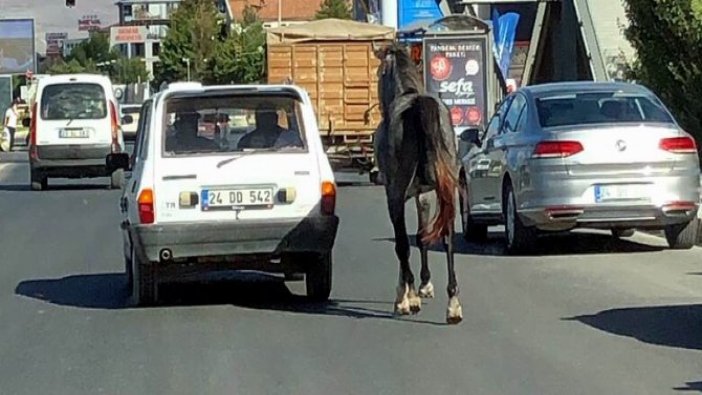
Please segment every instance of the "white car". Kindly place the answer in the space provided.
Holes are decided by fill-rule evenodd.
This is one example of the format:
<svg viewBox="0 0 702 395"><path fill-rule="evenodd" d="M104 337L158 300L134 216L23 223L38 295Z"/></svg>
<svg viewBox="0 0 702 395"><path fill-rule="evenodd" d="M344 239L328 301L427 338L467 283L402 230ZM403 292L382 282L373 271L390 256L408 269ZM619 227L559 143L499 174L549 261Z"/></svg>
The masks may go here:
<svg viewBox="0 0 702 395"><path fill-rule="evenodd" d="M339 221L335 214L336 186L332 170L324 151L310 98L303 90L292 86L202 86L196 83L176 83L146 101L142 108L133 158L121 153L108 156L106 163L109 168L131 170L133 174L125 186L120 205L123 216L124 254L134 302L140 306L158 302L159 283L181 275L218 270L250 270L285 274L289 278L305 277L308 297L316 301L326 301L331 291L332 252ZM253 129L233 145L226 139L214 138L224 125L202 127L203 115L213 113L234 114L244 111L255 114ZM215 119L230 119L224 115Z"/></svg>
<svg viewBox="0 0 702 395"><path fill-rule="evenodd" d="M105 158L108 154L125 152L125 145L121 126L132 121L130 117L120 118L110 79L102 75L86 74L51 75L39 80L36 97L30 113L31 120L23 121L29 124L29 156L31 189L42 190L47 188L47 179L51 177L64 178L111 177L111 187L119 190L124 182L124 173L120 168L109 172L105 166Z"/></svg>

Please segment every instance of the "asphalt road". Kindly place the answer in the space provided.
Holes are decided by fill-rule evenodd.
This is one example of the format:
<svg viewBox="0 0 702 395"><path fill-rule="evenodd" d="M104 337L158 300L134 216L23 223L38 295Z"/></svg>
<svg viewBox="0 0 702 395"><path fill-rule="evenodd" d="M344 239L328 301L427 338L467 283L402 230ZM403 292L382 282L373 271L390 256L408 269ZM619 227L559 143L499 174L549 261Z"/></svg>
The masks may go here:
<svg viewBox="0 0 702 395"><path fill-rule="evenodd" d="M680 394L702 392L702 250L667 251L661 238L638 234L632 240L616 241L601 232L546 238L539 256L506 258L498 232L484 247L458 241L457 269L465 320L460 326L444 325L446 272L443 254L433 251L430 256L438 298L426 302L420 315L399 319L391 315L397 267L382 190L374 186L341 187L338 206L341 222L335 253L333 300L323 307L302 302L303 285L254 275L231 276L222 282L171 286L166 291L166 306L151 308L130 308L127 303L118 221L117 192L106 190L107 179L80 181L50 181L51 191L29 192L26 152L0 155L0 249L0 394L601 394ZM413 263L418 264L417 250L413 250Z"/></svg>

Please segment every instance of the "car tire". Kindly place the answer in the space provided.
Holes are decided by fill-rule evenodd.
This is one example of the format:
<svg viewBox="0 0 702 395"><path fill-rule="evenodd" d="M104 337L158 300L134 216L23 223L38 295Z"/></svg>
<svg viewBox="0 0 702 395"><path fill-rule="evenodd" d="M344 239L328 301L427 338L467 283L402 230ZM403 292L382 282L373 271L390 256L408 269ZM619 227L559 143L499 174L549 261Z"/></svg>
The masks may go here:
<svg viewBox="0 0 702 395"><path fill-rule="evenodd" d="M619 239L632 237L635 233L635 229L612 229L611 232L614 237Z"/></svg>
<svg viewBox="0 0 702 395"><path fill-rule="evenodd" d="M30 186L32 190L37 191L46 190L48 186L48 181L47 177L37 170L32 169L30 172Z"/></svg>
<svg viewBox="0 0 702 395"><path fill-rule="evenodd" d="M488 226L483 224L478 224L473 221L470 212L470 204L462 198L465 194L459 193L459 202L461 209L461 219L463 236L464 240L476 242L487 240L488 232ZM460 188L464 191L466 196L468 193L464 179L461 179Z"/></svg>
<svg viewBox="0 0 702 395"><path fill-rule="evenodd" d="M132 301L135 306L151 306L156 304L157 300L156 286L157 282L156 278L155 267L153 264L144 264L135 251L134 247L132 247L131 267L133 271L132 292Z"/></svg>
<svg viewBox="0 0 702 395"><path fill-rule="evenodd" d="M310 301L317 302L324 302L328 300L331 292L332 280L332 259L331 252L319 254L311 254L307 262L307 268L305 281L307 297Z"/></svg>
<svg viewBox="0 0 702 395"><path fill-rule="evenodd" d="M111 174L110 187L112 189L122 189L125 182L125 174L123 169L117 169Z"/></svg>
<svg viewBox="0 0 702 395"><path fill-rule="evenodd" d="M665 234L668 244L671 249L682 250L691 249L696 243L698 239L699 219L697 217L691 221L683 224L671 225L665 227Z"/></svg>
<svg viewBox="0 0 702 395"><path fill-rule="evenodd" d="M537 229L534 227L529 227L524 225L516 210L516 201L512 187L507 185L504 196L505 196L503 206L505 218L505 227L506 249L508 254L513 255L532 251L537 240Z"/></svg>

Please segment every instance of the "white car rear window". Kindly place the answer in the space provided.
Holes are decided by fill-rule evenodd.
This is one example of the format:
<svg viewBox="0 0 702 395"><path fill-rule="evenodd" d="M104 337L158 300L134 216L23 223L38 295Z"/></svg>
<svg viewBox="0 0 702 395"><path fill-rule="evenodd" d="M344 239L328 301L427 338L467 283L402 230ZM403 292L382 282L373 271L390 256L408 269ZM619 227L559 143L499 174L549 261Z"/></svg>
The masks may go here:
<svg viewBox="0 0 702 395"><path fill-rule="evenodd" d="M301 118L301 102L288 96L270 94L253 96L237 94L194 97L190 96L167 99L165 107L165 139L163 143L163 151L166 156L177 156L197 154L219 154L232 152L264 151L275 152L305 152L306 148Z"/></svg>

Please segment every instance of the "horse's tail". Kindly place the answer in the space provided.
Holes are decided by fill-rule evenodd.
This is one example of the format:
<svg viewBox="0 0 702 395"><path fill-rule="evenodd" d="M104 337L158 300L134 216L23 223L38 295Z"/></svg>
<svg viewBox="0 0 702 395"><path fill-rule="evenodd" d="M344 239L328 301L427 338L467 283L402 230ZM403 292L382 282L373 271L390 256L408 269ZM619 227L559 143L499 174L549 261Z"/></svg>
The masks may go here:
<svg viewBox="0 0 702 395"><path fill-rule="evenodd" d="M451 137L444 133L441 122L440 102L429 96L417 96L415 107L419 112L419 119L424 135L420 137L423 141L426 152L419 155L426 155L428 169L433 169L434 173L438 210L426 228L422 230L422 241L427 244L434 243L449 233L449 229L455 220L456 207L455 202L455 192L457 188L457 180L455 158L456 153L451 151L455 144L446 140Z"/></svg>

